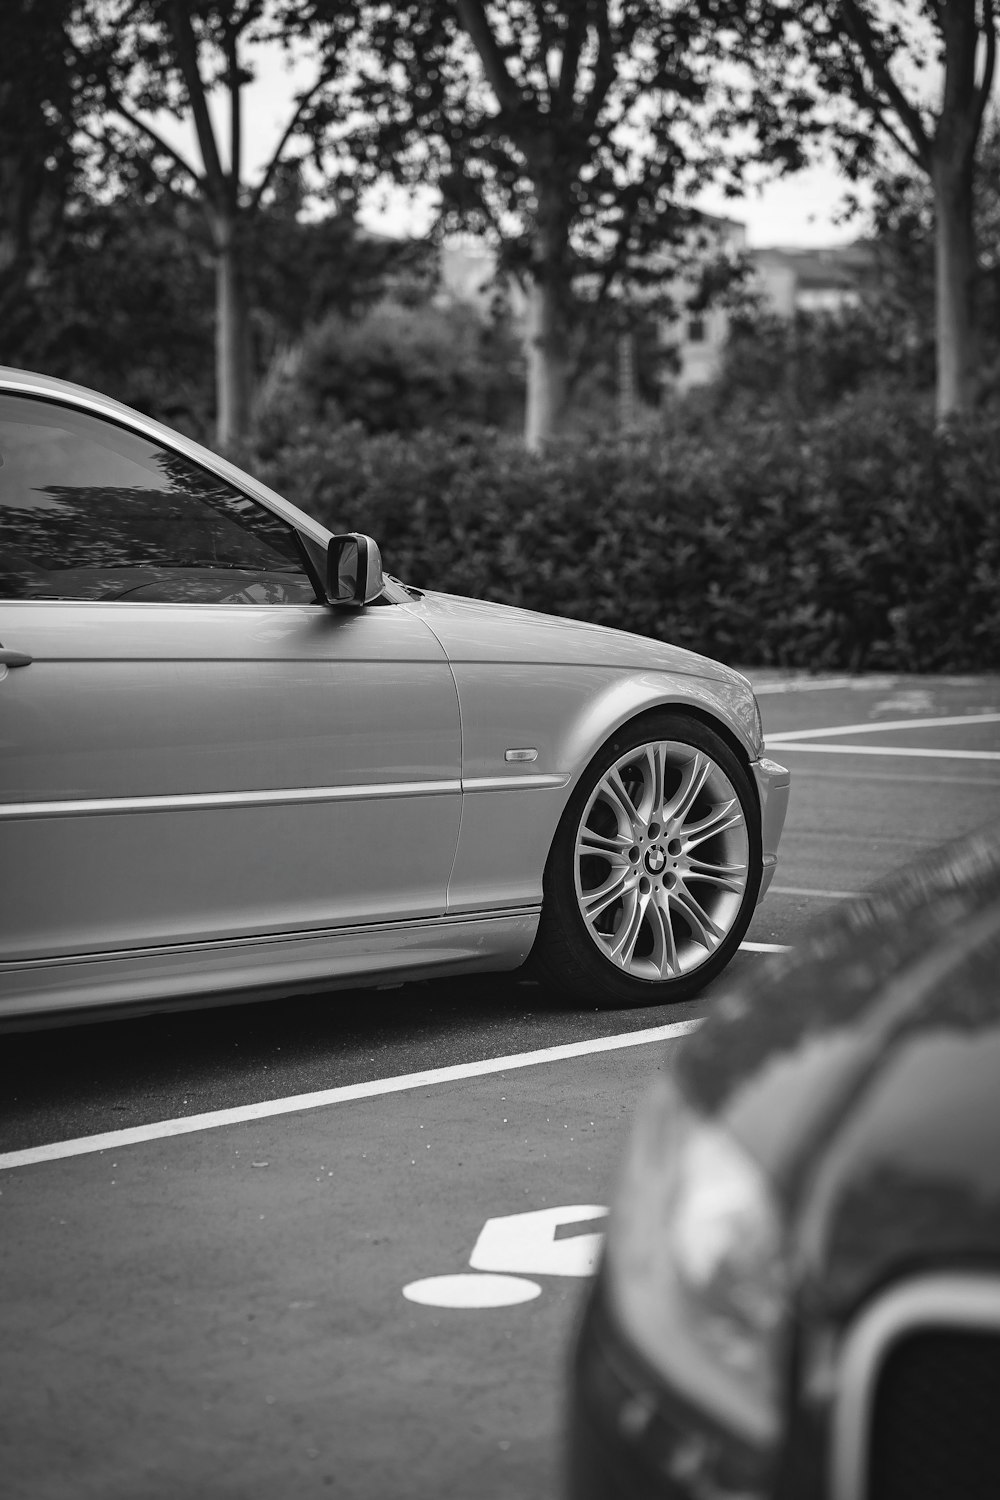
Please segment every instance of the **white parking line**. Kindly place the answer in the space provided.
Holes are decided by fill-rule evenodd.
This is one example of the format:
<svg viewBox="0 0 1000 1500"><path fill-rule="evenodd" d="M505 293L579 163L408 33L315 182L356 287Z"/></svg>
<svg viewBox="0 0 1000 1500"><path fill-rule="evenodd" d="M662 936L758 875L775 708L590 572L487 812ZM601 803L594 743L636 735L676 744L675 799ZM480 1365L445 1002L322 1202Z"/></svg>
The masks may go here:
<svg viewBox="0 0 1000 1500"><path fill-rule="evenodd" d="M959 786L966 789L1000 787L1000 780L994 775L971 777L966 774L955 775L913 772L907 773L895 768L891 771L880 772L876 769L856 766L849 769L809 768L801 767L796 770L797 778L851 782L890 782L894 784L909 783L916 785L936 785Z"/></svg>
<svg viewBox="0 0 1000 1500"><path fill-rule="evenodd" d="M767 740L767 751L778 750L785 752L904 757L934 759L955 759L992 762L1000 760L1000 751L977 751L957 749L941 749L906 747L805 743L774 737Z"/></svg>
<svg viewBox="0 0 1000 1500"><path fill-rule="evenodd" d="M811 888L786 886L772 884L768 890L768 894L774 894L832 899L852 899L859 892L843 891L834 891Z"/></svg>
<svg viewBox="0 0 1000 1500"><path fill-rule="evenodd" d="M702 1023L697 1018L638 1031L554 1046L530 1052L454 1065L315 1092L152 1123L0 1154L0 1170L126 1147L133 1144L212 1129L335 1104L502 1072L601 1052L654 1043L679 1037L697 1028Z"/></svg>
<svg viewBox="0 0 1000 1500"><path fill-rule="evenodd" d="M981 723L1000 723L1000 713L989 712L983 713L941 717L915 718L876 722L868 721L853 724L779 732L771 742L787 743L794 741L818 739L849 734L866 734L900 730L958 726Z"/></svg>
<svg viewBox="0 0 1000 1500"><path fill-rule="evenodd" d="M637 1031L553 1046L535 1051L460 1064L247 1105L151 1123L147 1125L46 1144L0 1154L0 1170L120 1148L131 1145L335 1104L542 1064L595 1053L654 1043L679 1037L699 1027L700 1017ZM740 949L763 953L789 952L789 945L743 942Z"/></svg>
<svg viewBox="0 0 1000 1500"><path fill-rule="evenodd" d="M810 677L792 678L776 682L753 684L753 689L756 695L796 691L816 691L848 688L865 691L872 690L883 690L896 684L897 678L884 676L865 679L854 676L842 676L819 679Z"/></svg>
<svg viewBox="0 0 1000 1500"><path fill-rule="evenodd" d="M804 676L796 677L790 676L782 680L757 683L753 681L754 671L744 669L744 674L751 680L756 695L787 692L818 691L848 688L855 691L885 690L897 687L906 679L896 675L873 675L869 677L850 675L824 677ZM985 679L991 679L994 674L983 674L983 676L933 676L933 687L980 687Z"/></svg>

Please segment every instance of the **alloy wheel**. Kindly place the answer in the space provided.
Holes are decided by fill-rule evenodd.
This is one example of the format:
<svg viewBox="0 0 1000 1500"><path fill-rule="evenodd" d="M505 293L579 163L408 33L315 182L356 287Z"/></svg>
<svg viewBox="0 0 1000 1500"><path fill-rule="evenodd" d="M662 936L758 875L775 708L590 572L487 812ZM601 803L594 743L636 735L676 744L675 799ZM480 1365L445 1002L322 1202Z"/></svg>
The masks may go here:
<svg viewBox="0 0 1000 1500"><path fill-rule="evenodd" d="M629 750L604 771L585 806L575 837L574 868L577 903L590 937L607 959L629 977L656 982L689 974L711 958L739 918L749 878L750 844L744 811L732 781L719 764L703 750L679 741L655 740Z"/></svg>

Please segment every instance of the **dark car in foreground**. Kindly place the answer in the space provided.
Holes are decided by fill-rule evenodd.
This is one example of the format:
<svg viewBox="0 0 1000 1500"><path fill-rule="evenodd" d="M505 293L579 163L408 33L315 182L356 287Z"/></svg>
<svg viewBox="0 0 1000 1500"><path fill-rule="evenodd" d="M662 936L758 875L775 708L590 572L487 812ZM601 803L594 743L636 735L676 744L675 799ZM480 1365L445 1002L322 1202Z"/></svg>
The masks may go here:
<svg viewBox="0 0 1000 1500"><path fill-rule="evenodd" d="M604 1256L575 1344L569 1407L568 1492L572 1500L764 1500L983 1500L1000 1495L1000 829L993 827L937 851L832 914L800 947L728 992L703 1027L681 1045L638 1116L613 1204Z"/></svg>

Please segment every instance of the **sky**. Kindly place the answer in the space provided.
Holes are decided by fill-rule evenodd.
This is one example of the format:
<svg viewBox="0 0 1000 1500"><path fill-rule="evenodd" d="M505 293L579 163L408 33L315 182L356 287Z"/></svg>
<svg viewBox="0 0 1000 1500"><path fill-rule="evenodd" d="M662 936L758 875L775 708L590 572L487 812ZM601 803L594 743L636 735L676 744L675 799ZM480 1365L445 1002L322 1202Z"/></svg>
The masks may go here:
<svg viewBox="0 0 1000 1500"><path fill-rule="evenodd" d="M838 221L838 211L848 184L831 166L818 166L752 192L742 199L726 199L720 194L703 194L694 206L746 224L748 246L820 247L844 244L863 234L865 226L860 217L846 223ZM275 147L293 109L292 98L296 89L311 83L316 64L300 60L290 71L277 47L253 59L259 77L243 91L244 177L252 184ZM431 201L426 194L415 202L402 193L378 194L362 200L359 219L367 228L398 236L426 234L431 218ZM199 162L192 124L179 124L166 114L150 118L161 133L193 163ZM228 115L211 103L221 149L228 137Z"/></svg>

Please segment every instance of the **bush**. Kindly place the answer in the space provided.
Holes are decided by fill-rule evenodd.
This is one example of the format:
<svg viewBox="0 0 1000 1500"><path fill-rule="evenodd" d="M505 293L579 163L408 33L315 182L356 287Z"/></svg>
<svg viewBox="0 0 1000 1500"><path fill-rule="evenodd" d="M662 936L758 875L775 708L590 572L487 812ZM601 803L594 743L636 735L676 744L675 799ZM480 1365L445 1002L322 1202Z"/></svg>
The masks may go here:
<svg viewBox="0 0 1000 1500"><path fill-rule="evenodd" d="M854 393L886 390L890 386L904 388L913 400L915 392L930 394L934 385L933 341L913 344L897 309L872 301L835 310L798 312L792 320L764 310L733 318L719 376L708 386L694 391L679 402L679 418L706 415L714 421L720 414L758 412L763 408L792 408L800 419L818 416Z"/></svg>
<svg viewBox="0 0 1000 1500"><path fill-rule="evenodd" d="M979 670L1000 668L1000 437L986 417L936 436L929 409L897 396L865 395L809 421L733 417L712 431L562 444L532 457L515 438L480 429L368 436L356 425L321 433L305 430L258 466L263 478L334 529L362 529L378 538L388 570L419 586L483 597L652 635L731 662L816 669Z"/></svg>
<svg viewBox="0 0 1000 1500"><path fill-rule="evenodd" d="M265 432L280 431L290 418L333 426L357 422L371 432L409 432L467 421L519 426L523 419L524 387L523 356L518 341L505 329L485 323L468 307L408 306L385 300L356 320L332 313L302 338L280 379L268 383L258 411Z"/></svg>

